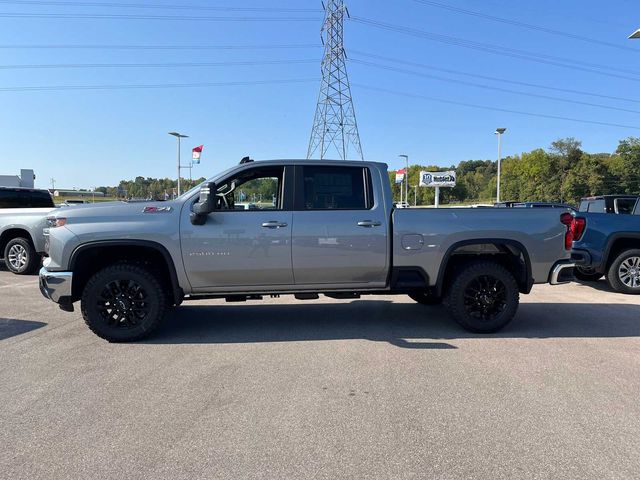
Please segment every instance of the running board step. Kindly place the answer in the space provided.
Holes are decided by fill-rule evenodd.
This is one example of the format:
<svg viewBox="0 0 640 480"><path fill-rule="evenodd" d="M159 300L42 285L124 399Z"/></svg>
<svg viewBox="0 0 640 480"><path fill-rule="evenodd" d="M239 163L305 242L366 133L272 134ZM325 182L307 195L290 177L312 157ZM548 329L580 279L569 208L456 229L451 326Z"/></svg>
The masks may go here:
<svg viewBox="0 0 640 480"><path fill-rule="evenodd" d="M298 300L314 300L319 299L319 295L316 293L297 293L293 296Z"/></svg>
<svg viewBox="0 0 640 480"><path fill-rule="evenodd" d="M352 292L337 292L333 293L325 293L324 295L327 297L335 299L357 299L361 297L362 296L358 293Z"/></svg>
<svg viewBox="0 0 640 480"><path fill-rule="evenodd" d="M248 300L262 300L264 296L260 295L233 295L231 296L227 296L225 297L225 301L229 303L242 302L244 302Z"/></svg>

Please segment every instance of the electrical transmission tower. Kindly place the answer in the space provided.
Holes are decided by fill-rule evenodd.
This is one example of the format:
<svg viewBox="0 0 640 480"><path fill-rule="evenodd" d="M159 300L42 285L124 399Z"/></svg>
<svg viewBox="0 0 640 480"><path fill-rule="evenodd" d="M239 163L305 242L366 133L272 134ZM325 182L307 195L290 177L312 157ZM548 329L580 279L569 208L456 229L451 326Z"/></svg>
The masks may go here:
<svg viewBox="0 0 640 480"><path fill-rule="evenodd" d="M324 45L324 57L321 65L322 79L307 156L311 158L315 155L322 159L326 158L328 152L335 150L339 158L345 161L348 157L350 146L354 149L357 156L363 160L362 150L345 62L346 56L343 44L343 28L344 14L348 14L342 0L328 0L325 9L325 19L321 32Z"/></svg>

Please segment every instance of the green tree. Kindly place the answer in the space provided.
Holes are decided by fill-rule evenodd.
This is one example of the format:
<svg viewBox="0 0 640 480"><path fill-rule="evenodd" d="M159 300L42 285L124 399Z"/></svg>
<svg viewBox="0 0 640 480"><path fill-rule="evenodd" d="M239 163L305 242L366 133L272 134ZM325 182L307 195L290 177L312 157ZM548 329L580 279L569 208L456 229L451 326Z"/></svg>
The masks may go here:
<svg viewBox="0 0 640 480"><path fill-rule="evenodd" d="M640 138L634 137L630 137L626 139L621 140L616 151L619 157L618 161L612 163L612 172L617 176L618 180L619 193L637 194L640 190Z"/></svg>

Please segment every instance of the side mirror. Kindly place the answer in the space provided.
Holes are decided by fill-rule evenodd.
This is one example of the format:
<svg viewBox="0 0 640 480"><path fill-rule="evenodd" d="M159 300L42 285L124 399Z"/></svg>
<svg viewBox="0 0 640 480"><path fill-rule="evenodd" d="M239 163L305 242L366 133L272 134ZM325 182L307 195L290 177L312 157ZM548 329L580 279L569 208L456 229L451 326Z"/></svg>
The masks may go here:
<svg viewBox="0 0 640 480"><path fill-rule="evenodd" d="M210 182L203 185L200 190L199 201L193 205L193 210L190 216L191 223L194 225L203 225L206 221L207 215L215 210L216 206L216 185L214 182Z"/></svg>

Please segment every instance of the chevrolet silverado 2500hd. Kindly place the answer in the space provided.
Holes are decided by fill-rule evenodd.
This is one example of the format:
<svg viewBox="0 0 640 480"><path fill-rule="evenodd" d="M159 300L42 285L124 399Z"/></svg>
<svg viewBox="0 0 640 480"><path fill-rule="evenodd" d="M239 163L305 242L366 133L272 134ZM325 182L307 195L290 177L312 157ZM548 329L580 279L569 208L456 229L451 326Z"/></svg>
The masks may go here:
<svg viewBox="0 0 640 480"><path fill-rule="evenodd" d="M41 292L64 310L73 310L73 303L80 301L82 314L91 331L110 341L129 341L142 338L154 330L168 307L180 305L182 301L216 297L234 301L259 299L263 295L291 294L304 301L321 295L347 299L366 294L407 294L420 304L434 304L445 298L454 320L473 332L494 332L508 323L517 311L520 293L528 293L534 283L559 283L570 278L573 265L569 262L571 214L551 209L394 209L386 165L372 162L298 161L245 161L170 202L122 204L60 211L49 219L49 255L40 273ZM249 201L255 208L243 208Z"/></svg>

